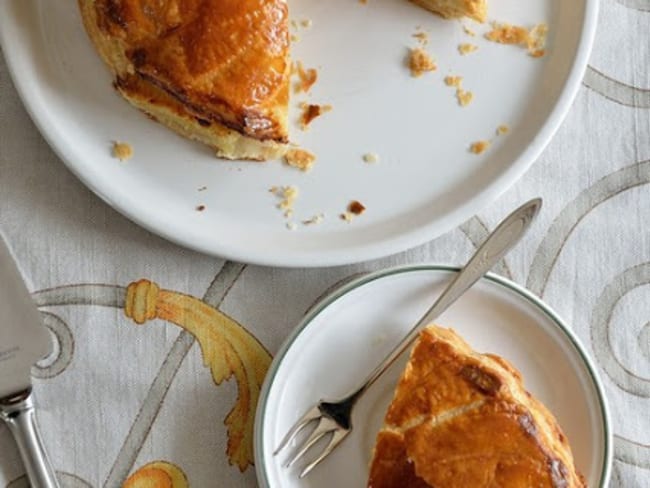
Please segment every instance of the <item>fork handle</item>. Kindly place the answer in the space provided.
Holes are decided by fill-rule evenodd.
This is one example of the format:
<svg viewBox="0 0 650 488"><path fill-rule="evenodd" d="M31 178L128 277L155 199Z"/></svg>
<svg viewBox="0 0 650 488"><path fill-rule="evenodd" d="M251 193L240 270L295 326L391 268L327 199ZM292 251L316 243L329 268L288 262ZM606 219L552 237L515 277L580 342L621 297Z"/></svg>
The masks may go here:
<svg viewBox="0 0 650 488"><path fill-rule="evenodd" d="M498 262L502 259L507 252L517 243L526 232L541 207L542 201L539 197L527 202L507 216L488 237L427 312L422 317L405 337L369 375L359 389L347 397L352 403L359 397L377 380L416 339L420 333L420 329L436 320L440 315Z"/></svg>

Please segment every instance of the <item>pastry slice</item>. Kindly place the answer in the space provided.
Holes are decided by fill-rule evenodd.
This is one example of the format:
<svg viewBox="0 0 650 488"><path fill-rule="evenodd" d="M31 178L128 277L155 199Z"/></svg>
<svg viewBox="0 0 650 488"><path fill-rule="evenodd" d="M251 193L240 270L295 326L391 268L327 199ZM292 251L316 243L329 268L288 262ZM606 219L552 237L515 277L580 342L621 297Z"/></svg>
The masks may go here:
<svg viewBox="0 0 650 488"><path fill-rule="evenodd" d="M185 136L202 142L214 148L218 156L231 159L265 160L280 156L285 152L288 139L287 119L290 75L288 17L286 0L79 0L84 25L101 56L113 72L115 88L131 103L158 121Z"/></svg>
<svg viewBox="0 0 650 488"><path fill-rule="evenodd" d="M446 18L452 18L469 17L479 22L485 22L487 15L487 0L411 0L412 2L425 8Z"/></svg>
<svg viewBox="0 0 650 488"><path fill-rule="evenodd" d="M584 488L586 483L575 467L568 441L551 413L524 389L520 373L501 357L476 353L454 331L431 326L421 333L400 380L376 442L367 488L529 488Z"/></svg>

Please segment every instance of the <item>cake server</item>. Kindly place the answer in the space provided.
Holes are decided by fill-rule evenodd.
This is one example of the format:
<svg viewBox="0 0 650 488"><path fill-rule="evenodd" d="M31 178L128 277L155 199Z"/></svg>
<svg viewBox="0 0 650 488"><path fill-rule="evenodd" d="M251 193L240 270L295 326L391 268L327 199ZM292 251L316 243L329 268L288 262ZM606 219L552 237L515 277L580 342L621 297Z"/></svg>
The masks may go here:
<svg viewBox="0 0 650 488"><path fill-rule="evenodd" d="M23 281L20 273L2 236L0 234L0 418L5 421L16 442L32 488L58 488L59 486L45 450L37 428L30 376L30 370L34 363L47 354L51 348L51 341L49 333L43 324L41 317Z"/></svg>

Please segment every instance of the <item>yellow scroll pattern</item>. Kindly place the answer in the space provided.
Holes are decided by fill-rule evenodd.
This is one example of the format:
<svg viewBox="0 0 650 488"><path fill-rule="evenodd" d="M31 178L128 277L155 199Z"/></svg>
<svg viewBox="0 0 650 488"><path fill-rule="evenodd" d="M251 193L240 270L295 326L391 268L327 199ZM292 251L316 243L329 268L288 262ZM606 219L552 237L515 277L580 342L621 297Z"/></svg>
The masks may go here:
<svg viewBox="0 0 650 488"><path fill-rule="evenodd" d="M219 310L192 296L162 289L156 284L147 280L140 280L129 285L126 292L125 315L139 325L156 318L164 320L175 324L192 334L200 344L204 365L210 368L214 382L218 385L234 376L238 387L238 396L235 404L225 419L228 435L227 453L230 463L238 466L242 472L253 463L253 429L256 406L261 386L271 361L271 356L258 340L240 324Z"/></svg>

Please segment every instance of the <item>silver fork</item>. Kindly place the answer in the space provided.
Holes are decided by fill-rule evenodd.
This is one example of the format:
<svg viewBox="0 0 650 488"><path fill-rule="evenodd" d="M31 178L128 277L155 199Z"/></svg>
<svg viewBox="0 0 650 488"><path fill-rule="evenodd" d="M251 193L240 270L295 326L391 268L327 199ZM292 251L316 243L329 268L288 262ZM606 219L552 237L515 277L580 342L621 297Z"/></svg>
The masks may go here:
<svg viewBox="0 0 650 488"><path fill-rule="evenodd" d="M339 400L329 401L322 400L307 411L294 425L286 435L274 453L276 455L283 450L296 435L300 431L310 423L316 423L315 428L287 462L286 467L290 467L321 439L330 434L330 439L321 453L311 462L304 467L299 476L304 477L342 442L352 430L351 413L356 402L370 387L416 339L421 328L433 322L453 303L500 260L522 237L541 208L542 200L538 198L529 201L517 209L504 219L485 241L430 308L403 339L368 376L359 387Z"/></svg>

